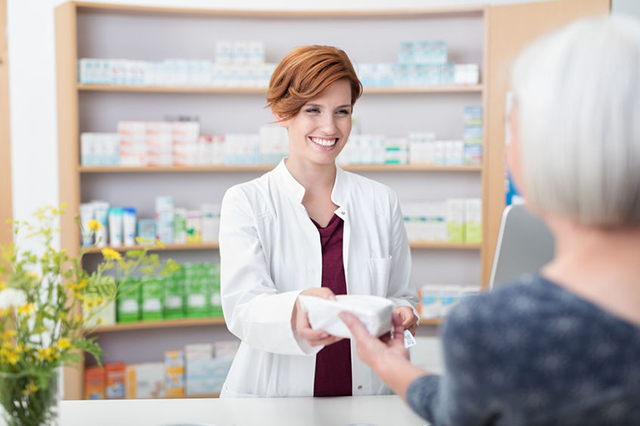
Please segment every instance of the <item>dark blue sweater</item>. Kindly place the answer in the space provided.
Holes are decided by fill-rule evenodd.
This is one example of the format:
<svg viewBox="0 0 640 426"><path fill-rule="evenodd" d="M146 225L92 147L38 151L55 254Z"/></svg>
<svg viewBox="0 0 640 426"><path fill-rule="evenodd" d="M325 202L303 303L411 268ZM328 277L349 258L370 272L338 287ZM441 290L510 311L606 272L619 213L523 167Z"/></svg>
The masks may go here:
<svg viewBox="0 0 640 426"><path fill-rule="evenodd" d="M452 310L442 329L442 337L446 375L442 376L424 376L412 382L407 393L407 401L414 411L437 426L477 426L484 425L529 426L555 425L598 426L640 425L640 328L617 317L538 275L530 275L497 291L466 299Z"/></svg>

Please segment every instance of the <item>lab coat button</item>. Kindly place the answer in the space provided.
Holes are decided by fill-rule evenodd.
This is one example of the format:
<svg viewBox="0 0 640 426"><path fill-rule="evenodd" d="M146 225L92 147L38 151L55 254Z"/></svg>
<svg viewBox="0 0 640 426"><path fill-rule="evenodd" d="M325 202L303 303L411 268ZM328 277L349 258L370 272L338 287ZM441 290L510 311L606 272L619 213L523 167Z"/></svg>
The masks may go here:
<svg viewBox="0 0 640 426"><path fill-rule="evenodd" d="M341 215L346 215L346 211L342 210L340 212Z"/></svg>
<svg viewBox="0 0 640 426"><path fill-rule="evenodd" d="M356 388L359 390L362 390L363 389L362 385L360 385Z"/></svg>

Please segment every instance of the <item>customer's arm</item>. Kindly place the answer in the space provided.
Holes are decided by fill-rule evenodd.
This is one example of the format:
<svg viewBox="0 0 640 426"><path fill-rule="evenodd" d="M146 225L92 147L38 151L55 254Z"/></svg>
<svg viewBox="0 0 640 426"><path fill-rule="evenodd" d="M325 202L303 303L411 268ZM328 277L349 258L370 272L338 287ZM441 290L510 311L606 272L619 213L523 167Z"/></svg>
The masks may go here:
<svg viewBox="0 0 640 426"><path fill-rule="evenodd" d="M481 336L501 332L493 327L485 327L484 321L477 317L470 303L462 303L452 312L444 326L443 339L444 358L447 372L444 376L434 375L411 364L404 346L402 328L396 315L394 313L394 340L384 341L371 336L357 318L347 313L342 313L341 318L349 327L357 343L358 357L366 363L399 395L405 399L410 407L419 415L435 425L475 426L492 424L490 420L500 415L500 401L504 396L501 392L512 394L516 389L499 390L486 378L489 365L500 372L500 367L505 361L498 356L494 349L482 345ZM495 338L501 339L498 333Z"/></svg>
<svg viewBox="0 0 640 426"><path fill-rule="evenodd" d="M349 328L357 343L357 353L359 358L373 369L379 377L393 389L401 397L406 398L406 392L411 383L417 378L430 373L410 363L408 352L404 346L404 327L399 314L395 312L392 315L394 330L393 338L384 341L369 334L363 324L352 314L344 312L339 316Z"/></svg>

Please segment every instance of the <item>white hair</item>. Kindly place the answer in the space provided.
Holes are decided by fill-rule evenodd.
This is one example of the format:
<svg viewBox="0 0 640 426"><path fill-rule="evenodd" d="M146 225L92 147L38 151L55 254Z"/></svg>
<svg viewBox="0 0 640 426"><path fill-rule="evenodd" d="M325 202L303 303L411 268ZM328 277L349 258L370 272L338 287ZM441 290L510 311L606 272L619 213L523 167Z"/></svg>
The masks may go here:
<svg viewBox="0 0 640 426"><path fill-rule="evenodd" d="M607 227L640 224L640 21L621 15L580 20L536 41L521 54L514 65L511 84L516 96L522 173L527 200L543 212L554 214L588 225Z"/></svg>

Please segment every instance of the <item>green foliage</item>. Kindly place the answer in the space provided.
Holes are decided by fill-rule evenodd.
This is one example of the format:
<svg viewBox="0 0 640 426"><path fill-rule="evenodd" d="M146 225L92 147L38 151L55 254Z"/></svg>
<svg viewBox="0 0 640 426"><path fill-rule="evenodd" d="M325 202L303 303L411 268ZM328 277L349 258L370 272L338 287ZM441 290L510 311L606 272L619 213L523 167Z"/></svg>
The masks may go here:
<svg viewBox="0 0 640 426"><path fill-rule="evenodd" d="M129 251L124 256L108 247L102 250L103 260L94 272L89 273L82 268L82 259L88 248L83 248L78 257L70 257L64 249L58 250L53 247L53 240L59 230L56 225L65 208L64 204L58 208L48 206L35 212L35 225L25 221L11 221L15 243L0 246L0 403L7 413L9 426L48 424L55 401L55 384L57 368L61 366L77 366L82 359L82 351L91 354L101 366L100 357L104 354L95 339L88 336L89 326L101 309L116 299L120 284L133 274L145 277L168 274L180 267L175 261L160 262L157 254L147 253L147 248ZM20 249L21 239L38 244L41 250ZM98 231L100 225L94 221L89 226L92 232Z"/></svg>

